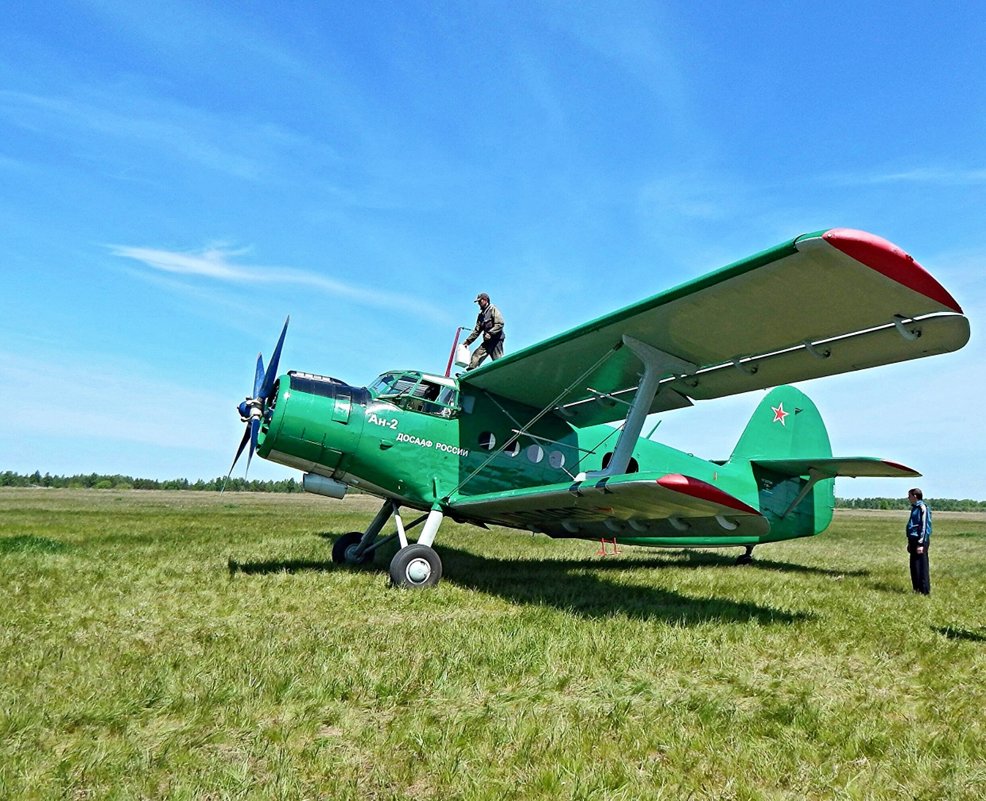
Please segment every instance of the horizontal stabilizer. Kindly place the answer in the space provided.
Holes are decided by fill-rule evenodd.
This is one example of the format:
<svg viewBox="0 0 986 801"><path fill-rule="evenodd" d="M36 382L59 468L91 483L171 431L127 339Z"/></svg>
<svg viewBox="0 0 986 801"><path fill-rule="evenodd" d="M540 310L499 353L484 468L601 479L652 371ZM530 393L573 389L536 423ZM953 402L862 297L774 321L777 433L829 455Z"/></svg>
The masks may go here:
<svg viewBox="0 0 986 801"><path fill-rule="evenodd" d="M829 457L825 458L777 459L754 459L752 464L780 474L793 477L812 476L819 478L854 477L889 477L896 478L921 476L919 472L901 464L873 457Z"/></svg>

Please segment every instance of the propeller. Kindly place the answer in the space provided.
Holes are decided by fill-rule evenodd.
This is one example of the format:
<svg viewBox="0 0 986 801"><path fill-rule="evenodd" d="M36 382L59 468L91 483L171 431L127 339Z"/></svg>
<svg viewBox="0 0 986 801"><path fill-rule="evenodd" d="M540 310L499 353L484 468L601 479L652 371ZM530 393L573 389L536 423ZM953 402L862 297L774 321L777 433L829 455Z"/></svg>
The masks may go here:
<svg viewBox="0 0 986 801"><path fill-rule="evenodd" d="M247 475L253 454L256 450L259 430L276 381L279 361L290 317L288 316L285 322L269 363L265 371L262 354L258 355L253 385L252 394L237 406L242 421L246 423L245 430L226 478L227 482L236 464L249 443L246 473Z"/></svg>

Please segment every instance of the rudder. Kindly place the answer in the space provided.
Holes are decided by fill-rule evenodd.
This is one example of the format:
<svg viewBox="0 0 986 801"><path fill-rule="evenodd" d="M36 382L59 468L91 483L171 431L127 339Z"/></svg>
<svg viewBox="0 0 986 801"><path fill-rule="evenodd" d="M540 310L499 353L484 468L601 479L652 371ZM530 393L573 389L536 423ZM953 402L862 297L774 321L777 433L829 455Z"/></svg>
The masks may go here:
<svg viewBox="0 0 986 801"><path fill-rule="evenodd" d="M827 479L816 482L802 499L798 497L808 482L808 477L800 469L787 471L778 468L777 462L786 459L800 461L830 457L832 452L828 433L816 406L803 392L792 386L780 386L769 392L756 409L739 439L730 458L730 463L749 462L758 489L760 509L771 523L771 534L780 539L796 536L810 536L824 530L831 522L834 503L834 480ZM774 462L771 467L756 464L760 460Z"/></svg>

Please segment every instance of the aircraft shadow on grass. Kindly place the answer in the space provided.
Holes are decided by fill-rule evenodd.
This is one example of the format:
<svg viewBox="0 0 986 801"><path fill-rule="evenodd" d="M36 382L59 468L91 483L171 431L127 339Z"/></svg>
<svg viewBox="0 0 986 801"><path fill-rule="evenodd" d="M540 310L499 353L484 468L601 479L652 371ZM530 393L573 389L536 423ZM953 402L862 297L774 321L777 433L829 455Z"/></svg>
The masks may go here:
<svg viewBox="0 0 986 801"><path fill-rule="evenodd" d="M643 566L688 568L711 567L736 567L736 556L712 551L702 551L691 549L679 551L670 550L652 553L652 558L639 560ZM825 576L834 578L845 577L867 577L871 574L868 570L854 569L849 570L817 567L762 558L758 555L743 569L750 569L788 573Z"/></svg>
<svg viewBox="0 0 986 801"><path fill-rule="evenodd" d="M623 615L633 618L661 620L682 625L694 625L709 621L732 622L757 622L763 624L789 624L811 619L810 613L790 612L721 596L695 597L658 587L617 584L606 578L607 573L675 566L700 566L691 562L677 563L635 557L593 561L589 559L492 559L445 547L443 551L449 571L445 580L462 587L501 597L515 603L552 606L581 617L593 618Z"/></svg>
<svg viewBox="0 0 986 801"><path fill-rule="evenodd" d="M693 625L710 621L788 624L809 620L814 616L806 612L791 612L723 597L693 597L662 588L615 584L604 577L607 573L664 568L733 567L734 559L720 554L691 552L675 553L672 559L623 555L606 560L580 559L506 559L483 557L445 545L442 549L446 580L461 587L500 597L515 603L551 606L581 617L594 618L621 614L635 618L661 620L682 625ZM259 575L284 572L351 570L361 568L337 565L330 560L276 560L241 562L229 559L229 574ZM755 561L751 568L831 575L852 575L856 574L770 561ZM321 537L332 541L339 535L321 533ZM380 570L371 563L362 569Z"/></svg>

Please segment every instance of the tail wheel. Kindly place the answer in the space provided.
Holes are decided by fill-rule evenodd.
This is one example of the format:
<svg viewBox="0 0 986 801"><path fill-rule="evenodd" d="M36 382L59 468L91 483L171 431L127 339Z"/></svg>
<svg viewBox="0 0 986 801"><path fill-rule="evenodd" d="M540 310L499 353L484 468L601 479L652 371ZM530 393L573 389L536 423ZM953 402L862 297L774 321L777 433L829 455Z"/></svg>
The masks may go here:
<svg viewBox="0 0 986 801"><path fill-rule="evenodd" d="M752 556L753 550L753 546L746 546L745 553L737 557L735 563L737 566L750 565L753 561Z"/></svg>
<svg viewBox="0 0 986 801"><path fill-rule="evenodd" d="M420 589L436 585L440 580L442 573L442 563L436 551L430 547L419 544L411 544L398 551L391 562L390 569L391 582L396 587L412 589Z"/></svg>
<svg viewBox="0 0 986 801"><path fill-rule="evenodd" d="M350 532L337 539L333 544L332 553L333 562L340 564L348 564L352 565L365 564L371 561L373 557L373 552L357 554L358 546L363 536L361 532Z"/></svg>

